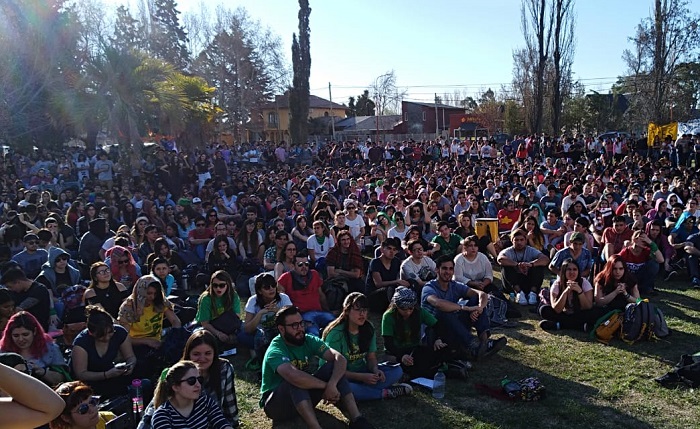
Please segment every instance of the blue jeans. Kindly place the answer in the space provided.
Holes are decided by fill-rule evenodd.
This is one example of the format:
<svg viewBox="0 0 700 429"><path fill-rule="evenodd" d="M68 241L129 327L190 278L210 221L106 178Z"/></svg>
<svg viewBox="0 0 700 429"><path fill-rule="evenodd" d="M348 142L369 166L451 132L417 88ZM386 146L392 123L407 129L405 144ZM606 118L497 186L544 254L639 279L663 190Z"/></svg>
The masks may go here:
<svg viewBox="0 0 700 429"><path fill-rule="evenodd" d="M306 329L306 333L319 337L320 337L320 330L326 327L329 323L335 319L335 317L332 313L323 311L308 311L301 314L304 321L310 322Z"/></svg>
<svg viewBox="0 0 700 429"><path fill-rule="evenodd" d="M385 373L385 381L372 385L354 381L348 380L353 394L357 402L358 401L377 400L382 399L383 389L384 389L398 382L403 374L403 371L400 366L393 367L386 365L379 365L378 368Z"/></svg>
<svg viewBox="0 0 700 429"><path fill-rule="evenodd" d="M482 312L479 316L476 321L472 321L468 312L461 311L459 312L438 312L437 317L441 323L443 331L441 334L447 344L453 344L461 346L471 350L474 345L476 339L471 332L473 326L476 330L478 335L488 331L490 327L490 323L486 312ZM478 297L472 297L466 302L465 306L478 306Z"/></svg>
<svg viewBox="0 0 700 429"><path fill-rule="evenodd" d="M647 293L653 290L655 278L658 273L660 268L659 263L654 260L649 260L635 273L640 293Z"/></svg>

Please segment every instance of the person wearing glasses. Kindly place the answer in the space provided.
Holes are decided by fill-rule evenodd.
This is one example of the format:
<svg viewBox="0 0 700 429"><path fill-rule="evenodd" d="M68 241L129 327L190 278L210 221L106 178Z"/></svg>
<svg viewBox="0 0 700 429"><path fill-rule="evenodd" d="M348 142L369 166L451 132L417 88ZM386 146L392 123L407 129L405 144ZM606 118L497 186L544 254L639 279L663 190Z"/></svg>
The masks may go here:
<svg viewBox="0 0 700 429"><path fill-rule="evenodd" d="M287 294L279 292L275 278L268 272L255 277L255 293L247 302L245 308L245 319L239 339L242 345L248 347L251 351L251 363L261 360L271 340L277 333L274 318L276 311L283 307L292 305L292 301Z"/></svg>
<svg viewBox="0 0 700 429"><path fill-rule="evenodd" d="M293 419L300 416L307 427L317 429L321 428L315 413L315 407L322 400L338 407L349 420L351 429L370 429L374 427L359 411L353 394L345 374L348 362L341 353L331 348L318 337L306 334L305 329L306 323L297 307L287 306L276 312L275 319L278 335L273 339L263 359L262 377L260 406L268 417L276 423ZM322 359L326 362L313 374L308 373L310 362L315 357Z"/></svg>
<svg viewBox="0 0 700 429"><path fill-rule="evenodd" d="M67 287L79 284L81 280L80 271L70 265L70 255L62 249L57 247L52 247L49 252L48 260L42 267L42 271L36 279L36 281L44 285L49 290L56 311L60 320L63 316L64 302L60 299L63 292Z"/></svg>
<svg viewBox="0 0 700 429"><path fill-rule="evenodd" d="M125 247L116 245L105 252L105 262L110 268L113 278L123 284L127 289L131 290L141 275L141 268L134 259L133 254Z"/></svg>
<svg viewBox="0 0 700 429"><path fill-rule="evenodd" d="M154 429L189 429L193 428L232 429L232 425L224 416L221 408L214 398L208 395L203 387L205 380L201 375L196 363L188 360L184 360L177 363L168 370L165 376L161 378L155 391L154 402L156 409L152 419L152 425Z"/></svg>
<svg viewBox="0 0 700 429"><path fill-rule="evenodd" d="M214 230L206 228L206 221L203 216L198 216L195 220L195 229L188 232L188 238L187 238L192 250L194 251L201 261L205 261L206 251L206 245L214 238L215 234Z"/></svg>
<svg viewBox="0 0 700 429"><path fill-rule="evenodd" d="M202 325L205 329L213 334L221 343L229 345L236 344L241 325L240 316L241 301L231 277L226 271L220 270L212 274L207 288L199 298L197 312L195 320Z"/></svg>
<svg viewBox="0 0 700 429"><path fill-rule="evenodd" d="M94 391L87 385L80 381L73 381L60 384L55 391L64 403L64 408L61 414L48 424L51 429L104 429L109 421L117 417L114 413L107 411L99 411L100 396L95 396Z"/></svg>
<svg viewBox="0 0 700 429"><path fill-rule="evenodd" d="M306 254L297 252L295 266L293 271L282 274L278 280L278 284L281 289L280 292L284 292L288 295L292 302L302 313L303 319L309 323L307 330L309 334L320 337L320 330L325 328L336 316L329 311L324 293L321 288L323 281L319 273L315 270L310 268L310 263Z"/></svg>
<svg viewBox="0 0 700 429"><path fill-rule="evenodd" d="M376 354L377 350L375 329L372 323L368 321L368 304L366 296L358 292L352 292L344 300L341 314L329 324L322 337L329 347L341 353L347 360L347 369L345 374L356 401L391 399L412 393L412 388L407 384L398 384L403 372L399 366L391 366L378 363Z"/></svg>
<svg viewBox="0 0 700 429"><path fill-rule="evenodd" d="M39 248L39 237L33 233L28 233L23 238L24 250L13 256L11 260L16 261L29 278L36 278L39 274L43 265L48 261L48 251Z"/></svg>
<svg viewBox="0 0 700 429"><path fill-rule="evenodd" d="M118 315L119 307L124 299L128 296L129 292L126 286L119 282L115 281L110 268L103 262L97 262L90 267L90 283L82 298L86 304L100 306L115 319Z"/></svg>

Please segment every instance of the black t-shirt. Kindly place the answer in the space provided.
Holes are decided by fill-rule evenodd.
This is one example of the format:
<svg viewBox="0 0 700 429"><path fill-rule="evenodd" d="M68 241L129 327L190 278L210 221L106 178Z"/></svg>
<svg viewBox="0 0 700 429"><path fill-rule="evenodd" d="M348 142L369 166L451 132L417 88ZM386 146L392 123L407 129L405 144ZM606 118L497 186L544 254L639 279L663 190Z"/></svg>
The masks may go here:
<svg viewBox="0 0 700 429"><path fill-rule="evenodd" d="M12 298L19 310L25 310L32 314L42 326L47 333L49 329L50 307L50 296L47 288L43 285L37 282L32 282L32 284L26 291L18 293L10 291Z"/></svg>
<svg viewBox="0 0 700 429"><path fill-rule="evenodd" d="M398 279L400 271L401 261L396 258L392 259L389 269L385 267L380 258L375 258L370 261L366 282L367 286L367 293L373 292L376 288L372 274L375 272L379 272L382 280L385 281Z"/></svg>

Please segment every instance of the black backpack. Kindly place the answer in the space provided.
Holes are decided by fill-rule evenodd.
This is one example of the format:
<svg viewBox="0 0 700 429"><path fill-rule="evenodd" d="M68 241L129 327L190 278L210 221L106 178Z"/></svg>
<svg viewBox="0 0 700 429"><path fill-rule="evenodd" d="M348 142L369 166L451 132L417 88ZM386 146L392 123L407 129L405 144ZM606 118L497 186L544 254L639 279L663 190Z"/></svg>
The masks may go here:
<svg viewBox="0 0 700 429"><path fill-rule="evenodd" d="M656 306L646 300L642 300L636 303L631 303L626 306L622 323L622 327L620 336L622 340L630 344L643 340L657 339L669 335L664 316Z"/></svg>
<svg viewBox="0 0 700 429"><path fill-rule="evenodd" d="M328 308L329 311L335 311L342 310L343 306L343 303L349 292L347 280L341 277L338 277L326 280L322 286L322 290L325 295Z"/></svg>

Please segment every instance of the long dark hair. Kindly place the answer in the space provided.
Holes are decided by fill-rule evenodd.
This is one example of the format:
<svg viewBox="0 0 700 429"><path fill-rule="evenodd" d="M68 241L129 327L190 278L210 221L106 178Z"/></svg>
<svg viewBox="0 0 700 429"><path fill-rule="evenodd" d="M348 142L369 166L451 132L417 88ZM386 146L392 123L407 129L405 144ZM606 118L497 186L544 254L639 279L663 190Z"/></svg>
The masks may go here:
<svg viewBox="0 0 700 429"><path fill-rule="evenodd" d="M233 307L234 297L237 293L231 276L225 270L218 270L211 275L209 283L206 290L202 294L199 299L200 304L203 297L208 295L210 296L211 314L213 318L220 316L217 309L215 299L215 295L213 291L212 282L215 279L226 282L227 286L225 293L222 297L223 303L223 312L234 310Z"/></svg>
<svg viewBox="0 0 700 429"><path fill-rule="evenodd" d="M352 292L344 299L342 313L325 328L322 336L325 341L329 332L340 324L344 323L343 331L348 345L352 344L349 329L349 325L348 321L350 311L354 305L358 305L362 308L368 308L368 301L366 296L359 292ZM360 352L364 353L368 351L372 340L375 334L375 330L372 324L367 320L363 325L359 326L359 334L358 343Z"/></svg>
<svg viewBox="0 0 700 429"><path fill-rule="evenodd" d="M156 409L174 395L173 386L181 382L184 375L192 369L198 369L194 362L188 360L184 360L176 363L168 370L166 376L159 381L154 394L154 404Z"/></svg>
<svg viewBox="0 0 700 429"><path fill-rule="evenodd" d="M221 383L221 368L225 361L224 359L218 357L219 353L218 344L216 339L212 333L204 329L198 329L188 339L184 348L181 360L191 360L190 354L195 347L204 344L210 346L213 351L213 356L212 363L208 372L208 376L207 387L214 392L219 399L222 398Z"/></svg>
<svg viewBox="0 0 700 429"><path fill-rule="evenodd" d="M581 271L579 266L573 259L569 258L562 262L560 269L559 282L559 295L561 295L566 286L567 279L566 276L566 271L571 264L577 268L577 277L575 280L581 288L583 284L583 279L581 275ZM573 299L573 308L577 313L580 309L580 303L579 299ZM565 305L568 307L568 300Z"/></svg>

